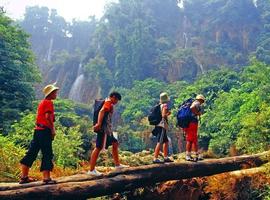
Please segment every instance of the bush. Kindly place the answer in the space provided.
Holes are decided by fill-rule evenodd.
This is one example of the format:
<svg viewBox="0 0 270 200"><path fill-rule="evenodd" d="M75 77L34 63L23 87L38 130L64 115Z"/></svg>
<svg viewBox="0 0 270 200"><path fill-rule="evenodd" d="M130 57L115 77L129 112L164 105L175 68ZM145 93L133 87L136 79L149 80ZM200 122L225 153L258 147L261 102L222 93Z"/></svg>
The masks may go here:
<svg viewBox="0 0 270 200"><path fill-rule="evenodd" d="M25 153L25 149L24 149L19 146L17 146L7 137L0 135L0 181L8 181L15 180L18 178L20 171L20 166L19 162L22 157L23 157Z"/></svg>

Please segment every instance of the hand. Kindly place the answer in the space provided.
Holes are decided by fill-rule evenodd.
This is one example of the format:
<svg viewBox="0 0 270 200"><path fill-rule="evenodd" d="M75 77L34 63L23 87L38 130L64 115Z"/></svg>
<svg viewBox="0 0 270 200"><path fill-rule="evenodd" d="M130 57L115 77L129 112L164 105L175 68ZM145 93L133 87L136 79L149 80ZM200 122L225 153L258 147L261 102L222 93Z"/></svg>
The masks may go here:
<svg viewBox="0 0 270 200"><path fill-rule="evenodd" d="M53 128L51 132L52 141L53 140L54 140L56 133L55 134L55 129Z"/></svg>
<svg viewBox="0 0 270 200"><path fill-rule="evenodd" d="M97 124L93 127L94 131L99 131L101 129L101 125L99 124Z"/></svg>

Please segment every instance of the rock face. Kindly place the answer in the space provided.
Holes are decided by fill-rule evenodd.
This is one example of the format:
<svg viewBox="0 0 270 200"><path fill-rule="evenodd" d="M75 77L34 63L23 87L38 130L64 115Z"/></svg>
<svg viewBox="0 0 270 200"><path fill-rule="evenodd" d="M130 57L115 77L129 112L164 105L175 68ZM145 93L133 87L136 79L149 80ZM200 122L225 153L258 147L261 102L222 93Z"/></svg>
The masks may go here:
<svg viewBox="0 0 270 200"><path fill-rule="evenodd" d="M100 97L100 86L94 81L96 80L91 80L88 76L84 74L83 65L80 61L76 60L67 60L64 64L56 65L49 69L47 73L44 74L44 84L52 83L56 83L60 88L60 98L68 98L77 102L82 103L93 103L93 100Z"/></svg>

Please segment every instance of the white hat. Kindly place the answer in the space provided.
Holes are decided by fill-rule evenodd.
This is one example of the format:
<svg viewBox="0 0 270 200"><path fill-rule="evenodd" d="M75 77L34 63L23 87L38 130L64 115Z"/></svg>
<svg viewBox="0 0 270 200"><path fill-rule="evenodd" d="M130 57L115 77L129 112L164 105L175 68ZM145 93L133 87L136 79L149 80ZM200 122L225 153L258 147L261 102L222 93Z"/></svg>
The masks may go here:
<svg viewBox="0 0 270 200"><path fill-rule="evenodd" d="M57 87L53 84L48 84L50 85L45 86L43 90L44 95L45 93L45 97L46 97L54 91L57 90L59 90L59 87Z"/></svg>
<svg viewBox="0 0 270 200"><path fill-rule="evenodd" d="M170 101L170 99L167 93L164 92L160 94L160 102L163 103L168 103L166 102Z"/></svg>
<svg viewBox="0 0 270 200"><path fill-rule="evenodd" d="M201 100L205 101L205 97L201 94L200 94L196 96L196 100Z"/></svg>

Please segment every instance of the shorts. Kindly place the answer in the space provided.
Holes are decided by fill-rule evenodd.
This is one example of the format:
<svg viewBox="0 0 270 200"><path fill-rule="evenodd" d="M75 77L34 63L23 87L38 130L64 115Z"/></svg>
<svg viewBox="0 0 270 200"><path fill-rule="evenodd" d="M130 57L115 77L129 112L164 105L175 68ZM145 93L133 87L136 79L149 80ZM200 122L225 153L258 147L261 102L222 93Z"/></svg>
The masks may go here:
<svg viewBox="0 0 270 200"><path fill-rule="evenodd" d="M198 143L198 123L194 122L191 122L187 128L183 128L183 129L186 134L186 141L189 142L196 144Z"/></svg>
<svg viewBox="0 0 270 200"><path fill-rule="evenodd" d="M156 133L158 143L162 143L161 144L168 142L167 132L166 129L165 129L161 127L156 126L154 130L155 130L155 135Z"/></svg>
<svg viewBox="0 0 270 200"><path fill-rule="evenodd" d="M97 133L96 144L96 148L102 149L103 147L104 140L105 134L104 132L99 132ZM112 145L114 143L118 143L118 141L113 135L112 133L111 135L107 135L105 149L109 149L107 148Z"/></svg>

